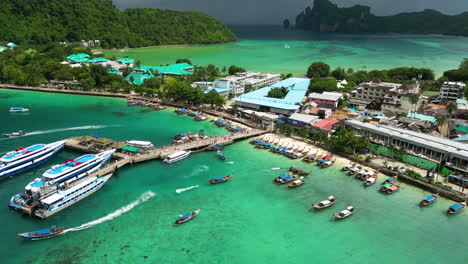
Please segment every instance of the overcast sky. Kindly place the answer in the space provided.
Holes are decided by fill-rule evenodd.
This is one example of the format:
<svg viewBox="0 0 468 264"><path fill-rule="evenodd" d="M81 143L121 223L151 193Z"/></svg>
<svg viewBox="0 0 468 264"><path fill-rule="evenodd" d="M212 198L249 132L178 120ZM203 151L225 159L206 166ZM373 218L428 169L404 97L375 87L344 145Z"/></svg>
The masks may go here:
<svg viewBox="0 0 468 264"><path fill-rule="evenodd" d="M165 9L171 9L183 11L200 11L208 14L218 19L227 24L281 24L284 18L288 18L293 22L296 15L306 7L312 5L313 0L113 0L119 8L140 7L149 7ZM444 13L451 14L457 14L468 10L468 0L331 0L341 7L357 4L367 5L371 7L374 14L381 15L389 15L404 12L419 11L428 8L438 10Z"/></svg>

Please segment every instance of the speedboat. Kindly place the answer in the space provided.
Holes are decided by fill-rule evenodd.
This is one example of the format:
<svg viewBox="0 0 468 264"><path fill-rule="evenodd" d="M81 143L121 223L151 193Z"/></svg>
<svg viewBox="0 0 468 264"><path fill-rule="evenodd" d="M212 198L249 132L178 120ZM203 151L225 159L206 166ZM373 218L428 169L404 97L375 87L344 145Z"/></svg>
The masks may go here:
<svg viewBox="0 0 468 264"><path fill-rule="evenodd" d="M11 133L4 133L3 136L8 137L13 137L22 136L26 134L26 133L21 130L20 131Z"/></svg>
<svg viewBox="0 0 468 264"><path fill-rule="evenodd" d="M62 234L65 231L61 228L57 228L56 226L52 226L51 228L42 229L35 231L32 232L18 233L18 237L20 237L27 240L37 240L41 239L48 238Z"/></svg>
<svg viewBox="0 0 468 264"><path fill-rule="evenodd" d="M29 109L22 107L11 107L9 111L10 112L25 112L29 111Z"/></svg>
<svg viewBox="0 0 468 264"><path fill-rule="evenodd" d="M387 184L389 183L382 185L382 188L381 186L380 191L385 193L387 194L391 194L399 190L400 186L400 184L394 185L396 184Z"/></svg>
<svg viewBox="0 0 468 264"><path fill-rule="evenodd" d="M317 204L312 204L312 206L313 208L318 210L322 209L327 208L335 204L336 202L336 200L334 196L329 196L327 200L322 201Z"/></svg>
<svg viewBox="0 0 468 264"><path fill-rule="evenodd" d="M348 171L352 168L355 167L355 163L350 163L350 164L343 167L342 170L343 171Z"/></svg>
<svg viewBox="0 0 468 264"><path fill-rule="evenodd" d="M183 159L187 158L191 153L191 151L180 151L175 153L174 153L167 156L164 160L164 162L168 164L172 164Z"/></svg>
<svg viewBox="0 0 468 264"><path fill-rule="evenodd" d="M354 208L352 206L348 206L345 210L343 210L338 213L333 215L333 219L335 220L339 219L338 220L346 218L350 216L354 213Z"/></svg>
<svg viewBox="0 0 468 264"><path fill-rule="evenodd" d="M296 180L291 183L290 183L286 186L289 188L295 188L300 186L304 184L305 184L305 179L304 181L302 176L299 180Z"/></svg>
<svg viewBox="0 0 468 264"><path fill-rule="evenodd" d="M86 198L97 191L102 188L105 183L111 178L112 174L106 174L108 175L101 176L87 177L82 180L75 183L69 187L63 190L60 190L44 198L39 200L39 207L33 207L33 214L41 219L45 219Z"/></svg>
<svg viewBox="0 0 468 264"><path fill-rule="evenodd" d="M213 177L209 182L209 184L215 184L222 183L226 182L232 178L234 176L232 174L222 177Z"/></svg>
<svg viewBox="0 0 468 264"><path fill-rule="evenodd" d="M460 202L462 203L458 203L451 206L449 208L447 211L447 215L449 215L457 213L461 211L466 208L467 204L466 202Z"/></svg>
<svg viewBox="0 0 468 264"><path fill-rule="evenodd" d="M431 204L437 200L439 196L438 194L433 194L431 195L430 195L426 197L422 200L420 202L420 206L426 206Z"/></svg>
<svg viewBox="0 0 468 264"><path fill-rule="evenodd" d="M0 157L0 178L14 175L22 171L32 168L41 164L49 160L62 149L66 141L67 140L63 140L48 144L38 144L30 146L26 148L18 147L15 151L7 152L4 156Z"/></svg>
<svg viewBox="0 0 468 264"><path fill-rule="evenodd" d="M187 222L191 220L196 216L198 215L201 210L202 209L199 209L195 211L194 212L183 215L180 215L178 219L174 222L174 225L180 225Z"/></svg>

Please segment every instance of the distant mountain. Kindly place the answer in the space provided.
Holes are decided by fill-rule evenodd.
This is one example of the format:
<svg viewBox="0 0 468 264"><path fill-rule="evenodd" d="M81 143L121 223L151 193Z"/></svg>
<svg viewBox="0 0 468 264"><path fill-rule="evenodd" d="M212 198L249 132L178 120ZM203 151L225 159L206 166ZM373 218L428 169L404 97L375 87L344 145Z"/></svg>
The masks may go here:
<svg viewBox="0 0 468 264"><path fill-rule="evenodd" d="M439 34L468 36L468 12L452 16L443 14L437 11L428 9L420 12L408 13L403 13L391 16L376 16L371 13L371 8L367 6L357 5L347 8L341 8L327 0L315 0L312 8L308 7L296 17L296 28L320 32L362 33L395 33L428 34Z"/></svg>
<svg viewBox="0 0 468 264"><path fill-rule="evenodd" d="M0 41L23 43L43 44L51 42L89 40L100 40L103 47L136 47L167 44L200 44L217 43L233 41L237 39L233 32L219 21L205 14L197 12L184 12L156 9L128 9L123 12L114 7L111 0L1 0L0 17Z"/></svg>

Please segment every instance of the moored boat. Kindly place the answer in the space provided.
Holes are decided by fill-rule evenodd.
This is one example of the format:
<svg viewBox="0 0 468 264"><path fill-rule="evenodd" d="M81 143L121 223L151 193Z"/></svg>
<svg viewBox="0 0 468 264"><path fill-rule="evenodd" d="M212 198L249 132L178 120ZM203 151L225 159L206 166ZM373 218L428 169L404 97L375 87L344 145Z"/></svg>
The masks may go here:
<svg viewBox="0 0 468 264"><path fill-rule="evenodd" d="M193 118L197 121L202 121L207 120L207 117L206 116L202 114L199 114L197 115Z"/></svg>
<svg viewBox="0 0 468 264"><path fill-rule="evenodd" d="M232 178L234 176L232 174L222 177L213 177L209 182L209 184L215 184L222 183L226 182Z"/></svg>
<svg viewBox="0 0 468 264"><path fill-rule="evenodd" d="M172 164L183 159L187 158L191 153L191 151L180 151L169 155L164 159L164 162L168 164Z"/></svg>
<svg viewBox="0 0 468 264"><path fill-rule="evenodd" d="M363 182L364 187L369 187L369 186L374 184L376 181L377 177L375 175L374 177L370 177L366 179L364 183Z"/></svg>
<svg viewBox="0 0 468 264"><path fill-rule="evenodd" d="M217 125L219 127L224 127L229 124L224 120L222 119L217 119L215 120L214 121L215 125Z"/></svg>
<svg viewBox="0 0 468 264"><path fill-rule="evenodd" d="M20 237L26 240L37 240L41 239L48 238L62 234L65 231L61 228L57 228L56 226L52 226L51 228L42 229L35 231L30 232L18 233L18 237Z"/></svg>
<svg viewBox="0 0 468 264"><path fill-rule="evenodd" d="M317 160L317 158L316 154L311 154L313 155L308 155L304 157L303 161L309 163L311 163Z"/></svg>
<svg viewBox="0 0 468 264"><path fill-rule="evenodd" d="M329 196L327 199L327 200L322 201L316 204L312 204L312 206L313 208L318 210L322 209L327 208L335 204L336 202L336 200L334 196Z"/></svg>
<svg viewBox="0 0 468 264"><path fill-rule="evenodd" d="M391 184L395 183L395 182L397 179L396 175L395 177L390 177L386 179L383 183L384 184Z"/></svg>
<svg viewBox="0 0 468 264"><path fill-rule="evenodd" d="M302 176L299 180L296 180L292 182L287 185L288 188L295 188L300 186L304 184L305 184L305 179L304 181Z"/></svg>
<svg viewBox="0 0 468 264"><path fill-rule="evenodd" d="M4 155L0 158L0 178L14 175L20 172L34 167L44 163L49 160L59 152L64 146L67 140L63 140L48 144L37 144L24 148L18 148L14 151L9 152Z"/></svg>
<svg viewBox="0 0 468 264"><path fill-rule="evenodd" d="M346 218L350 216L354 213L354 208L352 206L348 206L345 210L343 210L338 213L333 215L333 219L336 220L338 220Z"/></svg>
<svg viewBox="0 0 468 264"><path fill-rule="evenodd" d="M213 145L208 147L207 150L212 151L222 150L224 147L223 145L219 144L215 145Z"/></svg>
<svg viewBox="0 0 468 264"><path fill-rule="evenodd" d="M387 194L391 194L399 190L400 186L400 184L390 184L388 183L381 186L380 191L385 193Z"/></svg>
<svg viewBox="0 0 468 264"><path fill-rule="evenodd" d="M350 168L349 167L348 174L350 176L357 174L361 169L361 166L358 166Z"/></svg>
<svg viewBox="0 0 468 264"><path fill-rule="evenodd" d="M325 161L321 163L320 162L320 167L322 168L326 168L331 166L333 165L335 161L333 160L327 160Z"/></svg>
<svg viewBox="0 0 468 264"><path fill-rule="evenodd" d="M199 115L199 113L194 111L188 111L187 114L188 116L195 117L198 115Z"/></svg>
<svg viewBox="0 0 468 264"><path fill-rule="evenodd" d="M196 216L198 215L201 210L202 209L199 209L195 211L194 212L183 215L180 215L178 219L174 222L174 225L180 225L187 222L191 220Z"/></svg>
<svg viewBox="0 0 468 264"><path fill-rule="evenodd" d="M290 167L289 171L300 175L302 176L306 176L309 175L309 172L306 172L300 169L293 166L291 167Z"/></svg>
<svg viewBox="0 0 468 264"><path fill-rule="evenodd" d="M344 171L348 171L352 168L356 166L356 165L355 163L351 163L345 166L340 170Z"/></svg>
<svg viewBox="0 0 468 264"><path fill-rule="evenodd" d="M434 194L430 195L426 197L422 200L420 202L420 206L425 206L429 205L433 203L438 199L439 195L437 194Z"/></svg>
<svg viewBox="0 0 468 264"><path fill-rule="evenodd" d="M175 112L180 115L187 114L188 112L188 110L184 109L176 109Z"/></svg>
<svg viewBox="0 0 468 264"><path fill-rule="evenodd" d="M3 136L8 137L14 137L23 136L27 134L21 130L17 132L8 133L4 133Z"/></svg>
<svg viewBox="0 0 468 264"><path fill-rule="evenodd" d="M218 159L222 160L226 160L226 155L225 157L224 153L219 150L218 149L217 154Z"/></svg>
<svg viewBox="0 0 468 264"><path fill-rule="evenodd" d="M279 184L284 184L292 181L298 176L293 175L291 174L293 173L285 173L280 175L273 180L273 182Z"/></svg>
<svg viewBox="0 0 468 264"><path fill-rule="evenodd" d="M162 110L167 109L165 108L167 107L160 105L157 106L153 109L158 110Z"/></svg>
<svg viewBox="0 0 468 264"><path fill-rule="evenodd" d="M447 211L447 215L455 214L461 211L466 208L467 204L466 202L460 202L462 203L458 203L451 206L449 208Z"/></svg>
<svg viewBox="0 0 468 264"><path fill-rule="evenodd" d="M29 109L22 107L11 107L9 111L10 112L25 112L29 111Z"/></svg>

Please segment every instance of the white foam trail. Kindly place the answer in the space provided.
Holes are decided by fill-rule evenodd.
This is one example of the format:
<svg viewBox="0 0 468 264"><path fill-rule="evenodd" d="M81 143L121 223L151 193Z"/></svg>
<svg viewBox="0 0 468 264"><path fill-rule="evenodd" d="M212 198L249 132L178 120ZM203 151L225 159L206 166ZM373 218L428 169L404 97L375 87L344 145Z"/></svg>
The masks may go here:
<svg viewBox="0 0 468 264"><path fill-rule="evenodd" d="M198 185L194 185L196 186L192 186L185 188L178 189L177 188L176 193L181 193L192 189L197 188L200 186Z"/></svg>
<svg viewBox="0 0 468 264"><path fill-rule="evenodd" d="M226 163L228 164L234 164L234 162L232 161L228 162Z"/></svg>
<svg viewBox="0 0 468 264"><path fill-rule="evenodd" d="M282 168L271 168L271 170L280 170Z"/></svg>
<svg viewBox="0 0 468 264"><path fill-rule="evenodd" d="M147 201L155 196L155 193L151 192L152 191L147 191L139 196L136 200L129 204L103 217L98 219L81 225L77 227L66 229L65 229L63 233L78 231L84 230L95 226L104 222L112 220L117 217L121 216L123 214L128 212L134 208L135 207Z"/></svg>
<svg viewBox="0 0 468 264"><path fill-rule="evenodd" d="M32 135L38 135L52 133L66 131L77 130L81 130L98 129L105 128L109 126L103 125L89 125L91 126L86 126L72 127L68 128L54 129L38 131L31 132L26 134L25 136Z"/></svg>
<svg viewBox="0 0 468 264"><path fill-rule="evenodd" d="M186 178L194 177L200 174L209 170L209 167L206 165L200 165L198 166L194 169L190 175L186 176L183 177Z"/></svg>

